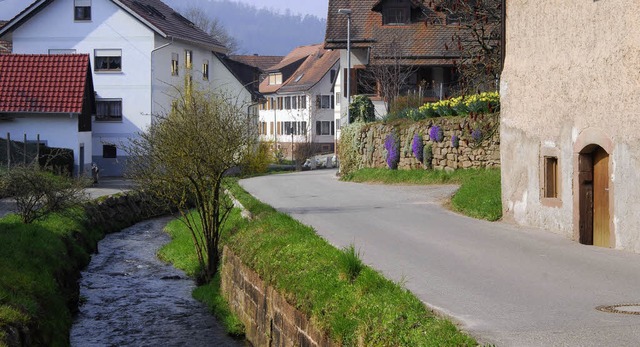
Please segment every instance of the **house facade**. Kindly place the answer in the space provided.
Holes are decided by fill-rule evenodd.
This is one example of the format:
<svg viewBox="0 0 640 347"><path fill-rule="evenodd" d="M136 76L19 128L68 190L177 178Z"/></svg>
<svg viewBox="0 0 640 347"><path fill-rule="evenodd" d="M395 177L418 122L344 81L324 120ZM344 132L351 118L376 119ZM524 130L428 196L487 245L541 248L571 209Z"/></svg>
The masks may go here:
<svg viewBox="0 0 640 347"><path fill-rule="evenodd" d="M348 102L346 96L348 56L347 52L348 16L338 12L344 9L350 10L351 25L350 40L351 45L350 96L363 94L369 95L374 103L378 117L386 115L389 98L385 97L388 84L400 80L400 94L417 93L427 100L436 100L449 97L451 91L457 84L457 74L454 64L460 53L449 47L457 29L454 25L448 25L446 15L433 11L427 1L405 0L329 0L327 26L325 40L325 48L339 50L341 68L336 82L335 97L341 102L335 113L336 122L344 124L346 120ZM428 24L436 21L442 24ZM392 72L396 66L398 72Z"/></svg>
<svg viewBox="0 0 640 347"><path fill-rule="evenodd" d="M636 212L640 204L640 144L638 106L640 102L640 12L628 10L637 4L633 1L591 1L541 0L534 2L508 1L506 25L506 58L501 81L501 144L502 196L504 215L520 224L549 229L583 244L640 252L640 215Z"/></svg>
<svg viewBox="0 0 640 347"><path fill-rule="evenodd" d="M336 106L333 87L339 68L339 52L326 50L320 45L311 45L296 48L279 63L266 70L264 78L260 85L260 93L265 97L266 101L260 108L259 128L261 139L265 141L273 141L276 150L280 151L286 157L291 158L296 145L303 144L310 144L310 152L315 153L327 153L335 151L335 131L334 110Z"/></svg>
<svg viewBox="0 0 640 347"><path fill-rule="evenodd" d="M181 86L188 80L218 91L236 100L242 107L252 104L252 95L221 60L218 54L226 51L222 45L165 4L158 0L41 0L35 2L11 20L0 32L0 38L12 40L14 53L44 54L84 53L90 54L96 95L97 108L93 123L93 144L92 161L98 164L104 176L121 176L127 159L121 147L150 125L154 116L169 112L172 102Z"/></svg>
<svg viewBox="0 0 640 347"><path fill-rule="evenodd" d="M92 74L89 55L29 55L12 54L0 56L0 138L8 137L14 140L37 142L52 147L73 149L75 174L84 174L91 164L92 142L92 116L96 111Z"/></svg>

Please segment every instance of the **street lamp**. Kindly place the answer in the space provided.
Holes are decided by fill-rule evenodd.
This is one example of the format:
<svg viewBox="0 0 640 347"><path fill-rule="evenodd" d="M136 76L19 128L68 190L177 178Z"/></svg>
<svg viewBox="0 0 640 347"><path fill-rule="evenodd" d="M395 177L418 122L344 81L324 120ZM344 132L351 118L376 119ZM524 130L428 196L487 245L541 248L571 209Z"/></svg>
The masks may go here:
<svg viewBox="0 0 640 347"><path fill-rule="evenodd" d="M351 80L351 32L351 19L352 9L339 9L338 12L340 14L347 15L347 52L348 56L347 61L347 84L346 88L347 108L347 118L346 123L348 126L350 119L350 112L349 108L350 102Z"/></svg>

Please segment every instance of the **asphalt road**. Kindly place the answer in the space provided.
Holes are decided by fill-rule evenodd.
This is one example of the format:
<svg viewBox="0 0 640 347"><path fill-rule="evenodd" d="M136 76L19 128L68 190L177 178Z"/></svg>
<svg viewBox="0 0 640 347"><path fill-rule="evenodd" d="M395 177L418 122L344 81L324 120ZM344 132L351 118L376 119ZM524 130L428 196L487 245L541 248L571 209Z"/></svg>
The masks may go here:
<svg viewBox="0 0 640 347"><path fill-rule="evenodd" d="M490 343L502 346L640 346L640 315L607 313L596 310L599 305L640 304L640 255L620 251L580 245L561 236L539 229L524 228L504 223L492 223L464 217L444 209L440 203L455 191L455 186L388 186L348 183L337 181L335 169L259 177L240 181L242 186L259 199L315 228L320 235L339 248L353 243L361 251L363 260L394 281L401 281L431 308L448 316L482 343Z"/></svg>

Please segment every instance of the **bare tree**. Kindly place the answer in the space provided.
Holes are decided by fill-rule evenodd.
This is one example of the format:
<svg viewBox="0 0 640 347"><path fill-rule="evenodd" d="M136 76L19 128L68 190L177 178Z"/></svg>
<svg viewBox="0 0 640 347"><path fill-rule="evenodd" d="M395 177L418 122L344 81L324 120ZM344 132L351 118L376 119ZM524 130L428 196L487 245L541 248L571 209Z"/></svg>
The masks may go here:
<svg viewBox="0 0 640 347"><path fill-rule="evenodd" d="M0 179L0 196L9 196L15 199L16 205L16 211L23 223L31 223L55 212L61 212L71 207L78 206L87 200L84 190L88 185L88 180L80 178L74 179L66 175L55 175L49 171L41 169L37 161L27 165L21 164L12 167L4 172Z"/></svg>
<svg viewBox="0 0 640 347"><path fill-rule="evenodd" d="M406 38L395 37L388 43L381 47L377 47L371 62L367 68L363 78L358 82L364 85L368 90L377 91L378 95L383 98L387 113L391 111L391 105L402 93L406 91L408 81L416 73L418 69L407 56L407 54L402 47L406 47L406 43L401 44L399 43L406 40Z"/></svg>
<svg viewBox="0 0 640 347"><path fill-rule="evenodd" d="M212 17L205 13L203 9L192 5L183 11L183 15L188 19L196 26L214 38L222 44L228 49L228 54L236 53L239 47L238 41L232 36L229 33L216 17Z"/></svg>
<svg viewBox="0 0 640 347"><path fill-rule="evenodd" d="M127 173L144 189L171 203L182 215L181 219L191 232L196 252L202 271L198 280L209 282L217 270L220 253L219 244L222 227L233 206L230 200L224 193L224 183L223 178L230 169L238 166L245 162L247 154L253 151L257 142L257 127L247 126L247 116L243 111L244 107L235 103L232 99L210 90L204 90L195 85L181 90L169 115L159 116L149 129L131 142L126 148L130 156ZM191 214L191 208L195 208L195 212Z"/></svg>
<svg viewBox="0 0 640 347"><path fill-rule="evenodd" d="M429 24L442 25L450 25L455 23L458 29L456 34L452 37L447 49L459 51L461 58L457 65L461 80L462 93L473 93L491 90L495 90L502 67L501 45L502 33L502 0L431 0L433 10L444 14L444 16L432 16L428 18Z"/></svg>

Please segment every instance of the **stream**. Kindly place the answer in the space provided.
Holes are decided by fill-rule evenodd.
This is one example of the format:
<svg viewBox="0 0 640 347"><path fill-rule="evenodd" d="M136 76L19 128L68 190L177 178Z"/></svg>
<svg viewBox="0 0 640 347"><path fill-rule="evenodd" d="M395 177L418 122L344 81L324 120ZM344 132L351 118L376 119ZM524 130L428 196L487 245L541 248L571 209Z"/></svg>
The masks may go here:
<svg viewBox="0 0 640 347"><path fill-rule="evenodd" d="M246 342L233 339L225 334L224 329L209 312L206 306L191 297L196 284L182 272L156 258L157 251L171 239L162 229L171 218L167 217L139 223L118 233L107 235L99 244L99 253L94 255L87 269L83 271L80 283L80 306L70 336L71 346L249 346Z"/></svg>

